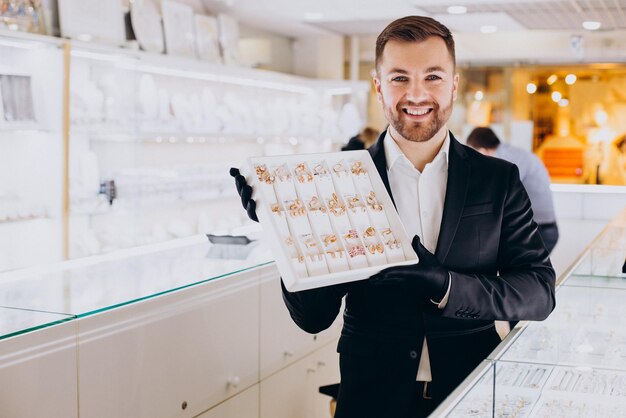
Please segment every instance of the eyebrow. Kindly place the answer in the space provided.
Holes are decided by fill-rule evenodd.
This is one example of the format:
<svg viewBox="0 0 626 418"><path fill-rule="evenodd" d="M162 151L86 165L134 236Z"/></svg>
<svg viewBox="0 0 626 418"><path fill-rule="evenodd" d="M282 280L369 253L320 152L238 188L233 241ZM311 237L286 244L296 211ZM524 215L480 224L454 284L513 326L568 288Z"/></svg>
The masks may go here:
<svg viewBox="0 0 626 418"><path fill-rule="evenodd" d="M443 67L439 66L431 66L433 67L429 67L424 71L427 73L438 72L442 72L446 73L446 71ZM403 69L399 68L393 68L387 73L390 74L394 73L403 74L409 74L409 72Z"/></svg>

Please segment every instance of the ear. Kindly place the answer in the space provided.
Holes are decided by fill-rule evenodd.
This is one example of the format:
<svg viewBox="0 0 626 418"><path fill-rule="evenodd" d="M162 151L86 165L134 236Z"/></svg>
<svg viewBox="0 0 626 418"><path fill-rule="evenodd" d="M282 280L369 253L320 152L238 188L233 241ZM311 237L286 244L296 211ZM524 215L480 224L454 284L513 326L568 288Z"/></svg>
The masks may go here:
<svg viewBox="0 0 626 418"><path fill-rule="evenodd" d="M378 76L374 74L373 78L372 78L376 93L377 101L382 104L381 82Z"/></svg>
<svg viewBox="0 0 626 418"><path fill-rule="evenodd" d="M459 74L457 73L455 73L453 80L453 91L452 89L453 100L455 100L457 99L457 95L459 79Z"/></svg>

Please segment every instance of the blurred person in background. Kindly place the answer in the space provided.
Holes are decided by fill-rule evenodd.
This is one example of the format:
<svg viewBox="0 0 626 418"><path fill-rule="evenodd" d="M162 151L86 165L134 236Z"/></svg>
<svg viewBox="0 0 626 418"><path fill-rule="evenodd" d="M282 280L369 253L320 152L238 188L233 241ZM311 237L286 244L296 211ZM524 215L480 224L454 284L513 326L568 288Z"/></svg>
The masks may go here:
<svg viewBox="0 0 626 418"><path fill-rule="evenodd" d="M375 143L379 133L378 131L371 127L365 127L361 132L349 139L348 143L341 148L341 151L345 151L366 149Z"/></svg>
<svg viewBox="0 0 626 418"><path fill-rule="evenodd" d="M539 158L533 153L509 144L502 143L493 130L487 127L476 127L467 138L467 145L486 155L502 159L514 163L518 167L521 180L529 196L534 214L534 219L538 226L540 234L548 251L551 253L557 242L559 236L550 185L550 178L547 170Z"/></svg>

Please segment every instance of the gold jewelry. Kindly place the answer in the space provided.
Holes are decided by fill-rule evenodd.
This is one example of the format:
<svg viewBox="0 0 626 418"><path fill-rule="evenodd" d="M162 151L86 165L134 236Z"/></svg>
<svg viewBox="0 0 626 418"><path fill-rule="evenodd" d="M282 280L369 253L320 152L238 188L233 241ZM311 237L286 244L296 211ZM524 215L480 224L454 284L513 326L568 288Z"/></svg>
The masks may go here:
<svg viewBox="0 0 626 418"><path fill-rule="evenodd" d="M350 209L354 209L355 207L360 206L359 204L360 200L358 197L354 196L353 197L349 197L347 200L348 206Z"/></svg>
<svg viewBox="0 0 626 418"><path fill-rule="evenodd" d="M364 236L367 237L371 237L375 236L376 232L375 228L374 228L370 226L364 232Z"/></svg>
<svg viewBox="0 0 626 418"><path fill-rule="evenodd" d="M263 182L267 184L272 184L274 181L274 176L271 176L267 170L266 166L264 165L259 165L255 167L255 171L259 180L259 181Z"/></svg>
<svg viewBox="0 0 626 418"><path fill-rule="evenodd" d="M314 237L309 235L309 236L305 238L303 242L306 248L313 248L317 247L317 244Z"/></svg>
<svg viewBox="0 0 626 418"><path fill-rule="evenodd" d="M352 165L352 166L351 170L354 175L365 174L366 172L362 167L362 162L360 161L355 161Z"/></svg>
<svg viewBox="0 0 626 418"><path fill-rule="evenodd" d="M313 180L313 177L306 169L305 163L299 163L298 165L297 163L295 170L295 174L297 175L297 179L299 183L304 183L305 181L310 182Z"/></svg>
<svg viewBox="0 0 626 418"><path fill-rule="evenodd" d="M374 191L371 191L367 197L366 196L366 201L369 206L371 206L374 211L382 211L382 206L376 199Z"/></svg>
<svg viewBox="0 0 626 418"><path fill-rule="evenodd" d="M276 177L281 181L287 181L289 180L291 176L288 170L283 166L280 166L275 169L274 173L274 177Z"/></svg>
<svg viewBox="0 0 626 418"><path fill-rule="evenodd" d="M336 258L336 255L334 251L327 251L326 254L329 254L332 258Z"/></svg>
<svg viewBox="0 0 626 418"><path fill-rule="evenodd" d="M343 236L347 239L357 239L359 238L358 233L356 229L351 229Z"/></svg>
<svg viewBox="0 0 626 418"><path fill-rule="evenodd" d="M290 237L288 237L284 239L285 244L289 246L293 245L293 239Z"/></svg>
<svg viewBox="0 0 626 418"><path fill-rule="evenodd" d="M331 244L336 242L337 240L337 238L335 234L330 234L328 235L327 235L323 238L324 242L325 245L328 246Z"/></svg>
<svg viewBox="0 0 626 418"><path fill-rule="evenodd" d="M324 166L320 163L314 167L313 171L315 175L322 175L327 174L327 172Z"/></svg>
<svg viewBox="0 0 626 418"><path fill-rule="evenodd" d="M333 170L335 173L339 175L343 170L343 166L342 162L338 162L340 163L336 163L333 167Z"/></svg>
<svg viewBox="0 0 626 418"><path fill-rule="evenodd" d="M319 210L323 213L327 212L326 211L326 208L322 206L322 202L320 200L317 196L314 196L310 199L309 204L309 209L312 211Z"/></svg>
<svg viewBox="0 0 626 418"><path fill-rule="evenodd" d="M371 254L375 254L376 252L376 245L374 244L372 244L368 246L368 250Z"/></svg>
<svg viewBox="0 0 626 418"><path fill-rule="evenodd" d="M278 204L272 204L271 207L271 211L274 213L278 213L280 216L280 208Z"/></svg>
<svg viewBox="0 0 626 418"><path fill-rule="evenodd" d="M391 231L392 232L390 228L386 228L382 230L381 233L383 236L390 235L391 235Z"/></svg>

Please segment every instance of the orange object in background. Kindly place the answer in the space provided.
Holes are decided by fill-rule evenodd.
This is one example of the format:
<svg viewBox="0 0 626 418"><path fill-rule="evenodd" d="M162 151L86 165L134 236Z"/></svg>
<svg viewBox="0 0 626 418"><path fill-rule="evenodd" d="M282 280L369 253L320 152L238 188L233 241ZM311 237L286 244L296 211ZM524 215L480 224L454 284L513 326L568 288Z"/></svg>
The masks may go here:
<svg viewBox="0 0 626 418"><path fill-rule="evenodd" d="M543 150L543 161L551 177L573 177L578 178L582 176L583 172L583 152L582 148L549 148Z"/></svg>

